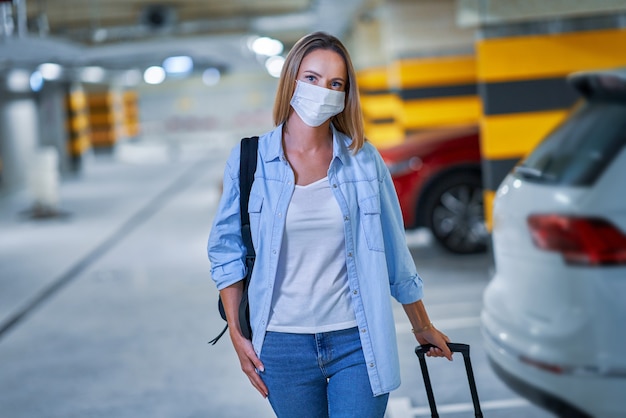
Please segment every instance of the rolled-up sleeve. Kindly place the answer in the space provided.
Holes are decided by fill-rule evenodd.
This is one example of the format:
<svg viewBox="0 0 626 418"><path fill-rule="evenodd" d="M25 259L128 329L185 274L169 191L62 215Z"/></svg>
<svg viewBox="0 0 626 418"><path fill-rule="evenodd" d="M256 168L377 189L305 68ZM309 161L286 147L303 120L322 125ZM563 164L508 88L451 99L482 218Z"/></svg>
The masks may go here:
<svg viewBox="0 0 626 418"><path fill-rule="evenodd" d="M381 219L389 278L391 295L399 302L403 304L412 303L423 298L423 283L417 272L414 261L407 246L403 220L399 203L391 176L381 157L377 155L380 180Z"/></svg>
<svg viewBox="0 0 626 418"><path fill-rule="evenodd" d="M232 152L226 164L223 177L223 190L219 205L213 223L209 237L207 247L208 256L211 264L211 275L219 291L220 290L243 279L246 273L245 260L246 249L241 236L240 201L239 178L239 147L235 147Z"/></svg>
<svg viewBox="0 0 626 418"><path fill-rule="evenodd" d="M399 303L404 304L409 304L417 301L423 299L423 292L422 281L419 276L415 276L412 280L404 280L400 282L391 285L391 294Z"/></svg>

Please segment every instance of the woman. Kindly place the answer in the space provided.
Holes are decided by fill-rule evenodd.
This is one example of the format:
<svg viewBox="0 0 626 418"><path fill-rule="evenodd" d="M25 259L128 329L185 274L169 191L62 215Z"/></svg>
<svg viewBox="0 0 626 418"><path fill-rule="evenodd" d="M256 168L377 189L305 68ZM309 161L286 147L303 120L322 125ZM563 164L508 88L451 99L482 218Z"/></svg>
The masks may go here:
<svg viewBox="0 0 626 418"><path fill-rule="evenodd" d="M389 173L375 148L365 141L355 73L348 52L337 38L318 32L304 37L289 51L279 82L274 109L275 130L260 136L257 167L248 205L253 241L257 256L249 290L250 317L253 334L252 341L244 339L239 328L238 309L245 272L245 247L242 242L239 208L239 146L233 150L225 169L223 194L209 239L208 250L213 278L220 292L228 320L230 336L243 370L257 390L268 399L278 417L384 417L389 391L399 387L400 373L390 295L402 303L418 342L436 345L427 355L451 359L447 337L432 325L422 301L422 283L407 247L399 205Z"/></svg>

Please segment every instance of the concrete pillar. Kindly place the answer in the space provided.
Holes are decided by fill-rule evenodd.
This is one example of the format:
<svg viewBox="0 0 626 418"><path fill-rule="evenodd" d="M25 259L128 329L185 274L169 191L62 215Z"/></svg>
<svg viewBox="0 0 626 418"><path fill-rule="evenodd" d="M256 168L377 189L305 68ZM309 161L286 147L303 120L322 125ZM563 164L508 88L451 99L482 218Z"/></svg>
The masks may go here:
<svg viewBox="0 0 626 418"><path fill-rule="evenodd" d="M39 142L38 115L37 105L35 99L29 95L12 95L3 93L0 97L0 157L1 161L0 178L0 191L5 192L13 192L25 188L27 184L29 167L36 148Z"/></svg>
<svg viewBox="0 0 626 418"><path fill-rule="evenodd" d="M589 17L595 15L607 15L623 12L625 7L624 0L499 0L457 0L457 21L461 27L486 27L504 23L549 21L553 19L560 20L578 17Z"/></svg>
<svg viewBox="0 0 626 418"><path fill-rule="evenodd" d="M473 30L459 27L456 21L456 0L385 0L381 13L383 42L390 62L405 58L430 57L471 53L473 49Z"/></svg>
<svg viewBox="0 0 626 418"><path fill-rule="evenodd" d="M381 0L370 1L368 6L363 9L354 24L346 44L350 51L357 74L360 91L366 136L370 142L377 146L385 146L401 141L404 135L403 128L396 119L396 114L401 105L397 97L390 89L388 68L390 60L387 48L383 43L382 31L384 14L385 1Z"/></svg>
<svg viewBox="0 0 626 418"><path fill-rule="evenodd" d="M79 171L84 151L89 148L89 135L83 132L81 127L88 127L87 112L78 113L70 106L75 102L68 93L70 83L59 81L45 82L37 93L30 91L28 80L29 70L13 70L6 71L4 79L0 78L0 191L11 192L27 188L29 176L33 169L36 154L43 148L53 148L56 155L57 170L64 175ZM82 106L86 109L86 102L83 97ZM14 78L16 71L20 78ZM26 78L18 83L21 78Z"/></svg>
<svg viewBox="0 0 626 418"><path fill-rule="evenodd" d="M481 146L484 162L485 199L486 217L490 226L492 202L497 188L510 169L534 148L538 142L564 118L578 97L566 82L567 75L575 71L612 68L626 65L626 5L623 1L603 0L571 1L460 0L457 15L459 23L476 30L476 43L477 77L483 112L481 118Z"/></svg>
<svg viewBox="0 0 626 418"><path fill-rule="evenodd" d="M368 68L360 73L361 94L366 125L366 134L378 145L384 146L402 142L407 133L455 125L476 124L480 116L480 103L476 88L476 68L473 47L473 30L459 28L455 22L455 0L385 0L378 8L374 15L378 21L384 64Z"/></svg>
<svg viewBox="0 0 626 418"><path fill-rule="evenodd" d="M387 53L383 41L381 32L383 24L381 20L382 0L377 0L376 3L364 9L356 19L350 32L344 42L350 52L355 69L359 70L386 66L388 62Z"/></svg>
<svg viewBox="0 0 626 418"><path fill-rule="evenodd" d="M13 18L13 9L11 1L1 0L0 3L0 41L13 36L13 33L15 29L15 26Z"/></svg>
<svg viewBox="0 0 626 418"><path fill-rule="evenodd" d="M83 166L86 155L91 148L91 144L86 96L80 83L65 81L50 81L45 83L43 89L39 92L38 103L40 138L40 145L53 147L57 149L59 160L59 168L62 175L66 175L80 172Z"/></svg>
<svg viewBox="0 0 626 418"><path fill-rule="evenodd" d="M46 82L39 95L38 104L39 131L40 145L47 147L53 147L57 150L58 156L59 168L62 173L67 173L71 171L69 160L67 141L68 134L67 125L67 117L65 107L65 94L64 83L54 82Z"/></svg>

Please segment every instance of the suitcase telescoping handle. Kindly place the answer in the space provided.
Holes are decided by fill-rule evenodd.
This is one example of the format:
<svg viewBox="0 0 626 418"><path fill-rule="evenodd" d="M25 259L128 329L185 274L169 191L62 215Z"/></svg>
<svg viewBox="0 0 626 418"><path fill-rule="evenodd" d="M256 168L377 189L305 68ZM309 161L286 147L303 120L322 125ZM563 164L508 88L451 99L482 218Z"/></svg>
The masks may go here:
<svg viewBox="0 0 626 418"><path fill-rule="evenodd" d="M470 357L470 346L466 344L456 343L447 343L448 347L453 353L456 352L462 353L466 370L476 418L483 418L477 391L472 367ZM431 411L432 417L437 418L439 417L437 410L432 387L425 358L425 354L434 346L430 344L416 346L415 352L419 359L421 369Z"/></svg>

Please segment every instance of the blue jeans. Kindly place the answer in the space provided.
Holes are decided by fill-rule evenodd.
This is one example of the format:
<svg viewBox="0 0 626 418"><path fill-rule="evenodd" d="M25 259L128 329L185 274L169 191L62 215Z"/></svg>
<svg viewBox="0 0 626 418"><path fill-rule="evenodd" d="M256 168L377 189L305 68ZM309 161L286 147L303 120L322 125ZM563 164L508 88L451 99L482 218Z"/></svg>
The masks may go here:
<svg viewBox="0 0 626 418"><path fill-rule="evenodd" d="M370 385L357 327L351 329L315 334L299 334L267 332L261 352L261 360L266 371L259 373L269 390L269 401L278 418L384 418L389 394L374 397Z"/></svg>

